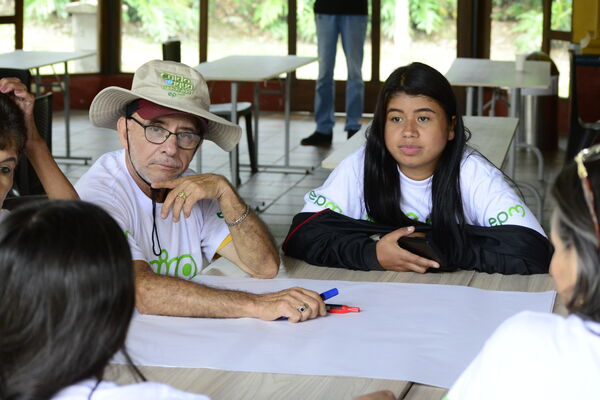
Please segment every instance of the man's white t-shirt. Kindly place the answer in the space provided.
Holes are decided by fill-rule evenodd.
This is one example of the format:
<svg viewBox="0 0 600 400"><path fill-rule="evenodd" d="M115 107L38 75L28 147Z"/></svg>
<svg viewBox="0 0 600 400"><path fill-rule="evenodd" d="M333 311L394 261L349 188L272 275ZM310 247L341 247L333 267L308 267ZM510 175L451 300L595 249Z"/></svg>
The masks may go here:
<svg viewBox="0 0 600 400"><path fill-rule="evenodd" d="M475 151L467 147L461 163L460 186L466 223L470 225L481 226L518 225L531 228L546 236L536 218L505 180L502 173ZM364 170L365 146L346 157L335 169L321 187L310 191L305 196L305 205L301 212L317 212L326 208L356 219L368 220L364 196ZM414 220L429 223L432 204L431 188L432 177L419 181L411 180L398 169L400 177L401 196L400 207L406 216Z"/></svg>
<svg viewBox="0 0 600 400"><path fill-rule="evenodd" d="M564 318L554 314L522 312L504 322L485 344L483 349L451 388L446 398L450 400L521 400L542 399L547 400L582 399L600 399L600 324L584 320L574 315Z"/></svg>
<svg viewBox="0 0 600 400"><path fill-rule="evenodd" d="M152 400L211 400L207 396L180 391L168 385L152 382L142 382L134 384L119 386L111 382L101 381L95 389L96 380L88 379L63 389L50 400L133 400L137 399ZM93 389L92 397L89 396Z"/></svg>
<svg viewBox="0 0 600 400"><path fill-rule="evenodd" d="M182 213L179 222L174 222L171 212L164 220L160 216L162 204L156 204L156 222L161 249L158 258L152 251L152 234L153 220L151 199L142 192L129 173L126 167L124 149L102 155L80 179L75 186L82 200L88 201L99 205L115 219L127 236L134 260L146 260L155 273L187 279L193 279L213 257L216 251L230 232L222 216L218 202L213 199L200 200L194 205L190 217L186 218ZM194 171L188 169L182 176L194 175Z"/></svg>

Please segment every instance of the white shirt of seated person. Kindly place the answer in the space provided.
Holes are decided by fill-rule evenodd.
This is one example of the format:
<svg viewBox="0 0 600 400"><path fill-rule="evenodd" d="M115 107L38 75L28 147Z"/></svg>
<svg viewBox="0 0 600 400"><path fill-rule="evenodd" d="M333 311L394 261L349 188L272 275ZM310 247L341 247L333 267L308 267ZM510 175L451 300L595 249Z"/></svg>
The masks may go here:
<svg viewBox="0 0 600 400"><path fill-rule="evenodd" d="M52 398L52 400L87 400L91 398L93 400L131 400L135 399L156 400L210 400L209 397L199 394L195 394L184 392L164 384L152 382L142 382L123 386L119 386L111 382L102 381L96 386L96 380L88 379L75 384L63 389ZM93 396L89 396L93 389Z"/></svg>
<svg viewBox="0 0 600 400"><path fill-rule="evenodd" d="M600 324L583 320L574 314L566 318L553 314L522 312L503 323L485 344L483 349L463 373L448 393L446 400L525 400L536 399L553 400L576 399L600 399Z"/></svg>
<svg viewBox="0 0 600 400"><path fill-rule="evenodd" d="M229 235L229 230L223 219L217 199L205 199L196 203L189 218L182 218L174 223L171 212L165 220L160 217L162 204L156 204L156 222L162 251L158 257L152 251L152 202L140 189L129 173L125 165L125 150L122 149L102 155L80 179L75 186L82 200L89 201L102 207L116 220L126 234L134 260L146 260L155 273L174 276L184 279L193 280L212 259L220 246ZM187 176L195 174L193 170L187 169L182 176Z"/></svg>
<svg viewBox="0 0 600 400"><path fill-rule="evenodd" d="M467 224L478 226L518 225L530 228L545 236L543 229L533 214L505 180L501 172L471 148L467 147L461 164L460 183L464 211ZM364 146L345 158L332 172L322 186L308 192L304 198L305 204L301 212L318 212L326 208L356 219L371 220L367 214L364 196L364 166L365 148ZM400 206L406 216L414 220L430 223L431 203L431 189L432 177L419 181L411 180L398 169L400 178L401 192Z"/></svg>

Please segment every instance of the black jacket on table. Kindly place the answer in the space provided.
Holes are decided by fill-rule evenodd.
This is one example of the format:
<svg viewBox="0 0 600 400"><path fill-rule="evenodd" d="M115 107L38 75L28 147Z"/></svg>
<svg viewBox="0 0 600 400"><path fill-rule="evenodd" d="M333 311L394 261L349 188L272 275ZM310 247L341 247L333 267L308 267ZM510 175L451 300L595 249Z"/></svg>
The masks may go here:
<svg viewBox="0 0 600 400"><path fill-rule="evenodd" d="M282 246L285 254L302 260L314 265L344 268L356 270L383 270L377 259L376 252L376 242L371 237L377 234L386 234L401 227L393 227L362 220L357 220L327 209L317 213L306 212L297 214L294 218L289 232ZM462 269L491 273L512 274L528 274L547 273L553 249L548 239L533 229L515 225L485 227L466 225L465 232L469 245L460 260L447 260L446 265L435 270L440 271L451 271ZM416 232L427 232L431 230L428 225L415 221Z"/></svg>

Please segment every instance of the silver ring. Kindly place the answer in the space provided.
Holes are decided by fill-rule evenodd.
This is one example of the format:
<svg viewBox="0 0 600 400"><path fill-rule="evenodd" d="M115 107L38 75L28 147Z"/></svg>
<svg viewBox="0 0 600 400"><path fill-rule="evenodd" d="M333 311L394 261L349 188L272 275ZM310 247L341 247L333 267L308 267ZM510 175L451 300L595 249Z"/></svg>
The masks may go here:
<svg viewBox="0 0 600 400"><path fill-rule="evenodd" d="M304 304L298 307L298 311L302 313L306 311L309 307L305 302Z"/></svg>

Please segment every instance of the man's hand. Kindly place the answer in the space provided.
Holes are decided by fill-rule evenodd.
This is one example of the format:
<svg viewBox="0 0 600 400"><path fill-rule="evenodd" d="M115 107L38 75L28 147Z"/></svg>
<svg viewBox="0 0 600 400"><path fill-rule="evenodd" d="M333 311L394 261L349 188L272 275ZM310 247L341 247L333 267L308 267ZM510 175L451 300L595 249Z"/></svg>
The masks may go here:
<svg viewBox="0 0 600 400"><path fill-rule="evenodd" d="M157 189L165 188L171 189L164 202L161 211L161 218L166 218L171 210L172 212L174 221L178 221L182 210L187 219L190 215L193 207L199 200L206 199L214 199L218 200L229 190L233 191L228 181L222 175L208 174L200 174L152 183L152 188Z"/></svg>
<svg viewBox="0 0 600 400"><path fill-rule="evenodd" d="M221 253L235 263L243 270L255 277L268 278L274 277L277 273L280 261L278 251L266 227L237 194L225 177L213 174L199 174L153 183L152 187L156 189L170 189L161 209L161 218L166 218L172 211L173 221L179 221L182 210L185 217L189 217L195 204L201 199L216 199L221 209L225 223L240 220L239 223L228 227L232 236L233 248Z"/></svg>
<svg viewBox="0 0 600 400"><path fill-rule="evenodd" d="M376 244L376 253L379 264L386 270L401 271L413 271L421 273L425 273L428 268L439 268L439 264L432 260L418 256L400 247L397 242L402 237L411 235L414 231L414 227L404 227L391 232L382 237Z"/></svg>
<svg viewBox="0 0 600 400"><path fill-rule="evenodd" d="M254 313L257 317L263 320L275 320L282 316L287 317L289 321L294 323L326 315L326 310L325 305L319 294L313 291L297 287L294 287L277 292L258 295L255 302L256 310Z"/></svg>
<svg viewBox="0 0 600 400"><path fill-rule="evenodd" d="M383 391L381 391L375 392L357 397L353 400L395 400L396 398L392 392L387 390Z"/></svg>
<svg viewBox="0 0 600 400"><path fill-rule="evenodd" d="M33 94L29 93L25 85L17 78L2 78L0 81L0 92L12 96L14 101L22 111L25 117L25 121L28 125L33 122L33 109L35 101L35 97Z"/></svg>

